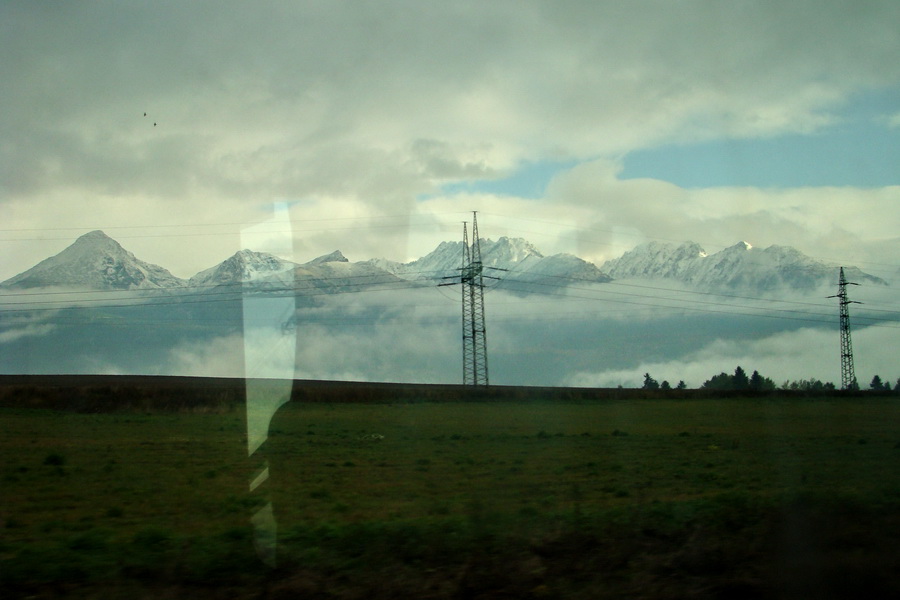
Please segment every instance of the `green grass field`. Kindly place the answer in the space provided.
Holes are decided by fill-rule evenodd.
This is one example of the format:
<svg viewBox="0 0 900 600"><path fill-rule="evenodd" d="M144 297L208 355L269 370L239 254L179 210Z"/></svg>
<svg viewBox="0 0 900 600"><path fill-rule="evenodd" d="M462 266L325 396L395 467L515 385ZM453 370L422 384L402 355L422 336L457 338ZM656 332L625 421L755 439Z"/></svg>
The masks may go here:
<svg viewBox="0 0 900 600"><path fill-rule="evenodd" d="M289 403L276 415L261 453L248 459L243 412L82 414L13 408L0 409L4 435L0 439L0 594L4 597L236 597L409 598L834 597L900 597L900 554L895 548L900 531L900 400L885 398L821 399L638 400L573 403L550 402L347 404ZM272 501L278 523L278 566L271 570L257 558L249 518L260 502ZM247 483L265 458L271 477L251 495Z"/></svg>

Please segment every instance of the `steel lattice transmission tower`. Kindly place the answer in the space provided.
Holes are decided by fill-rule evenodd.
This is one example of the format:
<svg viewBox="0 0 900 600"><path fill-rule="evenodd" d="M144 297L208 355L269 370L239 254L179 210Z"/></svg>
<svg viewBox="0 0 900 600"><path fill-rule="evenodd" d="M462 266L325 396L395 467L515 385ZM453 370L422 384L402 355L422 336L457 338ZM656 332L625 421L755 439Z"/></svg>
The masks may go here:
<svg viewBox="0 0 900 600"><path fill-rule="evenodd" d="M484 267L482 262L477 222L477 213L473 211L472 240L471 245L468 238L467 223L463 222L463 254L458 283L461 283L462 295L462 335L463 357L463 385L485 386L489 384L484 299L484 278L489 276L483 275ZM455 285L456 281L439 285Z"/></svg>
<svg viewBox="0 0 900 600"><path fill-rule="evenodd" d="M859 284L847 281L845 277L843 267L841 267L839 277L839 293L828 298L839 298L840 330L841 358L841 384L843 390L853 390L858 389L858 385L854 367L848 304L859 303L848 299L847 290L847 285L859 285Z"/></svg>

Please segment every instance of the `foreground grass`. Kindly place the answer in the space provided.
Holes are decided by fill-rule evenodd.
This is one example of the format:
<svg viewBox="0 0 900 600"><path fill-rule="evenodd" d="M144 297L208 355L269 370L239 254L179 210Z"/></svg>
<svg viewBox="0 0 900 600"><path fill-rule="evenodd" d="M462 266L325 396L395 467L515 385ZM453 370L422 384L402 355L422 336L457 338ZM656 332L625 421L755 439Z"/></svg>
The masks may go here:
<svg viewBox="0 0 900 600"><path fill-rule="evenodd" d="M264 451L272 477L252 496L246 489L260 458L247 459L242 414L79 414L2 409L5 436L0 441L0 593L36 597L298 597L582 597L900 597L900 557L894 548L900 527L900 407L892 400L833 400L710 400L605 402L592 404L506 403L287 405L275 416ZM248 518L258 501L272 500L279 526L278 567L270 571L257 559Z"/></svg>

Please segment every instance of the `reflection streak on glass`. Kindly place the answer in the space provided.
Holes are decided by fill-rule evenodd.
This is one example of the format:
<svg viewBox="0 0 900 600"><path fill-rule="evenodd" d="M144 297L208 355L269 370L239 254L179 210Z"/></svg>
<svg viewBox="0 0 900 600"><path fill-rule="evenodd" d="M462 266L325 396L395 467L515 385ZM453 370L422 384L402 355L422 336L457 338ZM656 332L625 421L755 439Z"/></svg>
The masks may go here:
<svg viewBox="0 0 900 600"><path fill-rule="evenodd" d="M296 331L292 326L295 309L293 270L281 272L275 280L268 273L264 287L259 284L256 273L244 267L242 277L242 296L248 457L258 453L268 437L269 425L276 411L290 399L293 382L296 345ZM241 233L242 248L283 257L293 255L291 227L287 204L279 203L274 206L274 216L266 221L243 229ZM265 563L274 566L277 530L271 501L266 500L250 519L254 527L257 553ZM249 491L254 493L269 477L268 463L260 456L260 463L250 480Z"/></svg>

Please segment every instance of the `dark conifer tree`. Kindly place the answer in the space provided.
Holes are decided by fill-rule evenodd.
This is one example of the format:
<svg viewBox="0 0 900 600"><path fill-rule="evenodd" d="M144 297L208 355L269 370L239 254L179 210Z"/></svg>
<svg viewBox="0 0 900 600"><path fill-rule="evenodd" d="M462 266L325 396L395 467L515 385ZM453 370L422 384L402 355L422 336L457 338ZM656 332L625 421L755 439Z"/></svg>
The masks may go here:
<svg viewBox="0 0 900 600"><path fill-rule="evenodd" d="M644 377L644 381L642 389L649 390L654 390L659 389L659 384L656 380L651 377L649 373L645 373Z"/></svg>
<svg viewBox="0 0 900 600"><path fill-rule="evenodd" d="M755 391L759 391L763 389L764 380L757 370L754 370L749 380L749 388Z"/></svg>
<svg viewBox="0 0 900 600"><path fill-rule="evenodd" d="M747 376L745 371L739 366L737 366L734 373L732 377L732 381L733 389L741 390L749 388L750 382Z"/></svg>

